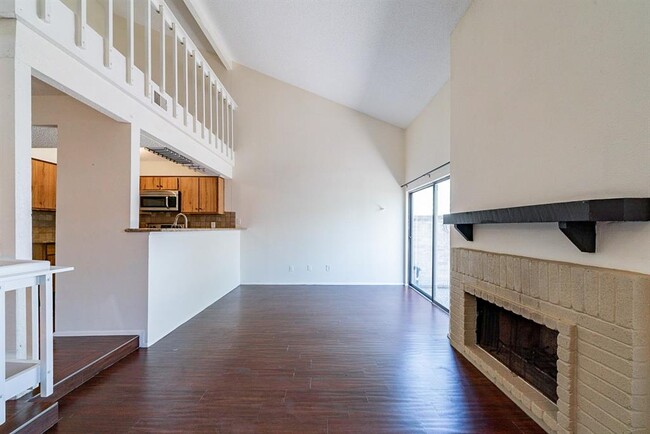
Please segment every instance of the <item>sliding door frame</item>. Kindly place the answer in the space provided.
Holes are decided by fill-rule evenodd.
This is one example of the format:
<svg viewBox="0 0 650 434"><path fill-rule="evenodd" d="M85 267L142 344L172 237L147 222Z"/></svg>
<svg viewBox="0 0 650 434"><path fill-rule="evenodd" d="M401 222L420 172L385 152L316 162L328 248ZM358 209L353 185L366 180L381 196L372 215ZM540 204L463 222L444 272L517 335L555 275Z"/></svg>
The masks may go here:
<svg viewBox="0 0 650 434"><path fill-rule="evenodd" d="M435 300L436 282L436 275L435 271L436 255L435 219L437 214L436 185L450 179L450 174L447 174L411 190L407 191L407 200L408 208L407 223L408 227L407 234L407 278L408 286L415 290L425 298L444 311L448 313L449 309ZM428 188L432 188L432 218L433 216L431 236L432 237L431 290L431 298L426 294L427 293L412 282L412 243L413 227L413 203L412 198L414 193Z"/></svg>

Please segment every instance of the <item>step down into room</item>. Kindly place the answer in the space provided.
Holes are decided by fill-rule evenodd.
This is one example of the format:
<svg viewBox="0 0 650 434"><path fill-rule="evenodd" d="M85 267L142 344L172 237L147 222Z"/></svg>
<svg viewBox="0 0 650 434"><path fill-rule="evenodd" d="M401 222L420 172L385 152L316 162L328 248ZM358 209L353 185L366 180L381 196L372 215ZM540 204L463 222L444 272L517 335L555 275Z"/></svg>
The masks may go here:
<svg viewBox="0 0 650 434"><path fill-rule="evenodd" d="M27 395L15 400L7 401L7 421L0 428L0 433L43 433L55 425L58 421L58 400L101 372L130 354L139 348L139 336L92 336L90 337L54 337L54 394L46 398L40 398L37 391L32 395Z"/></svg>

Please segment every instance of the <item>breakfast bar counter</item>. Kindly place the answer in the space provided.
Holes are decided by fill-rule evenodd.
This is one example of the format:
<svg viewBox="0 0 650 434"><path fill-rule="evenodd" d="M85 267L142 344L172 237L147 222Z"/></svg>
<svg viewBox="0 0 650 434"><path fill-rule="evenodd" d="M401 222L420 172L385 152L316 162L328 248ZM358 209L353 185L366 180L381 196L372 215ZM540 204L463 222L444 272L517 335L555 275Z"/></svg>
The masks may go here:
<svg viewBox="0 0 650 434"><path fill-rule="evenodd" d="M235 228L133 228L125 229L125 232L133 232L137 233L148 232L183 232L206 231L229 231L246 230L246 228L239 227Z"/></svg>

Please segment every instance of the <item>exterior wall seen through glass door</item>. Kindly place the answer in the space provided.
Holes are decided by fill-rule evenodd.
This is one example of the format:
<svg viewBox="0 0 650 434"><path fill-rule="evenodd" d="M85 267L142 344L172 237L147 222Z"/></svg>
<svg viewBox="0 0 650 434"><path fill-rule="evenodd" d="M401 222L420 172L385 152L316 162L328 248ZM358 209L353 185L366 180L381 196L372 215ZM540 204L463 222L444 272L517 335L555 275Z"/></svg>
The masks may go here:
<svg viewBox="0 0 650 434"><path fill-rule="evenodd" d="M414 287L422 292L430 298L432 297L432 284L433 280L432 265L433 205L433 185L432 186L410 193L410 284Z"/></svg>

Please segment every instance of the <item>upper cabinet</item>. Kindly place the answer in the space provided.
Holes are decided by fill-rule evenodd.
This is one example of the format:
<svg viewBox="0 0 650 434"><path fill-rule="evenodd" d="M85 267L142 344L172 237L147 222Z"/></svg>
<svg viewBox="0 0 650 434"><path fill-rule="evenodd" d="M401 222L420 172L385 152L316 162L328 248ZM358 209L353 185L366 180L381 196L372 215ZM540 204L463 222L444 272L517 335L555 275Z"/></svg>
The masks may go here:
<svg viewBox="0 0 650 434"><path fill-rule="evenodd" d="M217 189L217 178L211 178L199 178L199 203L201 212L212 213L218 213L217 202L217 198L218 194Z"/></svg>
<svg viewBox="0 0 650 434"><path fill-rule="evenodd" d="M55 164L39 160L32 159L32 208L36 210L56 210L56 191L57 165Z"/></svg>
<svg viewBox="0 0 650 434"><path fill-rule="evenodd" d="M140 190L179 190L178 179L177 177L164 177L142 176L140 179Z"/></svg>
<svg viewBox="0 0 650 434"><path fill-rule="evenodd" d="M181 194L181 212L185 213L200 214L225 214L225 180L220 177L152 177L146 176L140 178L140 186L141 190L179 190Z"/></svg>
<svg viewBox="0 0 650 434"><path fill-rule="evenodd" d="M196 213L200 212L199 199L199 177L183 177L179 179L179 188L181 195L181 212L186 213Z"/></svg>
<svg viewBox="0 0 650 434"><path fill-rule="evenodd" d="M224 214L224 179L217 177L179 177L179 189L181 193L181 211L185 213Z"/></svg>

